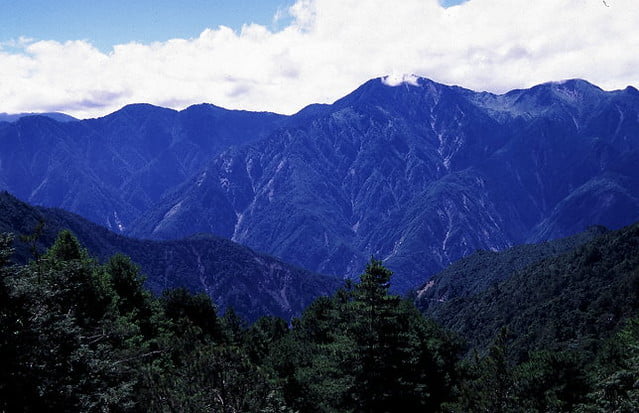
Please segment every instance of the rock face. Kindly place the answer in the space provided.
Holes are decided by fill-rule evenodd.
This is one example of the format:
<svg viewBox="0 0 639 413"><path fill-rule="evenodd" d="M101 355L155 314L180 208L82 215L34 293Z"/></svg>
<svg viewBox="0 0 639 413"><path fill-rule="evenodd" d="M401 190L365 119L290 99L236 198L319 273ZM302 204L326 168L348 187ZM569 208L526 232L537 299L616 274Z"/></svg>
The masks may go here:
<svg viewBox="0 0 639 413"><path fill-rule="evenodd" d="M402 291L414 287L448 264L479 249L500 250L514 245L566 236L598 224L614 229L639 219L639 92L633 88L608 93L580 79L546 84L498 95L442 85L423 78L401 83L375 78L332 105L312 105L292 117L224 111L213 107L195 107L179 113L160 108L134 106L98 120L61 125L48 120L26 118L0 127L0 185L13 188L22 199L69 209L136 237L173 239L201 232L214 233L317 272L355 277L373 254L397 273L392 283ZM219 119L189 129L186 114L198 109L206 119ZM27 156L26 141L48 149ZM18 161L6 155L6 145L18 145ZM60 131L52 136L41 129Z"/></svg>
<svg viewBox="0 0 639 413"><path fill-rule="evenodd" d="M290 124L257 143L225 151L210 162L201 173L175 191L134 225L132 234L166 239L195 232L212 232L323 273L355 276L370 255L380 258L397 273L393 284L406 290L453 261L478 249L499 250L518 244L568 236L597 223L614 229L639 219L639 151L639 93L633 88L608 93L582 80L546 84L497 96L446 86L423 79L393 87L376 78L331 106L314 106L294 116Z"/></svg>
<svg viewBox="0 0 639 413"><path fill-rule="evenodd" d="M44 225L37 247L41 250L50 246L61 229L70 229L93 255L105 260L117 252L126 254L141 267L141 272L147 276L146 284L153 292L160 293L165 289L183 287L195 292L206 292L216 305L223 310L231 306L239 314L251 322L264 315L273 315L287 319L296 316L318 296L332 294L343 282L336 278L315 274L292 266L277 259L255 252L248 248L210 235L203 235L180 240L162 241L136 240L113 233L74 214L58 209L35 208L24 203L5 192L0 194L0 232L14 232L18 261L26 261L30 254L30 246L21 241L19 235L31 235L41 221Z"/></svg>

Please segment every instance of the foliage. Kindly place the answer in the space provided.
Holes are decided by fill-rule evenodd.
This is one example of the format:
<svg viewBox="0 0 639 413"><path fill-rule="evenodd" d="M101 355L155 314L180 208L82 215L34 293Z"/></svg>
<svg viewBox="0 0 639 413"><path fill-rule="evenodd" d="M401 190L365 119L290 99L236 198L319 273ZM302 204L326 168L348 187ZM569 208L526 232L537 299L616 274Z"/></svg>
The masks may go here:
<svg viewBox="0 0 639 413"><path fill-rule="evenodd" d="M456 342L433 324L424 319L411 304L389 293L391 272L382 266L380 261L371 260L356 286L347 285L333 296L317 299L298 320L294 320L291 334L275 344L265 364L278 375L286 401L299 411L318 412L342 411L373 412L396 411L400 406L408 412L423 409L436 411L453 398L459 349Z"/></svg>
<svg viewBox="0 0 639 413"><path fill-rule="evenodd" d="M609 340L595 363L592 373L593 390L588 396L588 401L581 406L581 411L588 412L601 412L605 411L626 412L639 411L639 316L629 320L621 331Z"/></svg>
<svg viewBox="0 0 639 413"><path fill-rule="evenodd" d="M475 295L454 299L440 305L430 314L445 327L458 333L469 341L470 347L485 353L496 331L506 326L510 333L508 344L512 346L511 360L518 363L526 360L530 352L540 350L562 351L567 348L592 353L598 352L604 340L612 335L628 318L639 312L639 223L619 230L607 233L567 253L540 261L516 273L505 281L494 284L486 290Z"/></svg>
<svg viewBox="0 0 639 413"><path fill-rule="evenodd" d="M217 345L225 340L213 306L208 297L179 290L170 291L161 299L155 298L142 288L142 276L128 258L116 254L104 266L93 260L70 232L63 231L46 253L26 265L10 265L11 237L4 235L0 238L0 361L0 411L163 411L170 410L193 411L278 411L282 405L277 390L243 352Z"/></svg>
<svg viewBox="0 0 639 413"><path fill-rule="evenodd" d="M557 256L571 251L600 235L609 231L603 227L593 226L582 232L568 237L535 244L523 244L498 252L481 250L458 260L428 280L428 282L417 290L415 294L416 305L427 314L437 317L438 313L447 311L445 303L456 298L472 296L487 290L497 283L508 279L516 273L547 258Z"/></svg>
<svg viewBox="0 0 639 413"><path fill-rule="evenodd" d="M459 347L453 339L421 316L412 304L388 293L391 272L372 259L357 286L349 282L333 296L318 299L290 325L278 318L264 316L248 327L231 309L221 318L207 295L194 295L183 289L168 290L157 299L143 289L143 280L137 267L126 256L116 255L102 265L92 258L69 231L62 231L48 250L26 265L12 265L9 260L12 240L8 235L0 238L0 259L2 279L1 334L0 410L121 411L209 411L232 412L340 411L385 412L403 406L409 410L422 409L438 410L453 400Z"/></svg>
<svg viewBox="0 0 639 413"><path fill-rule="evenodd" d="M617 231L606 233L569 252L537 262L515 273L509 278L477 293L426 307L427 313L468 340L469 345L458 399L448 407L454 411L636 411L639 380L637 358L638 331L636 319L639 312L639 225L635 224ZM476 255L474 268L490 268L490 262L507 263L509 257L518 257L519 251L491 254L489 263L477 263Z"/></svg>
<svg viewBox="0 0 639 413"><path fill-rule="evenodd" d="M459 412L636 411L639 407L639 317L636 313L622 322L623 328L604 339L577 328L568 346L556 334L534 347L522 347L518 333L502 325L520 327L517 323L503 323L489 345L470 347L466 359L459 339L422 315L411 302L389 292L392 273L374 258L369 262L358 283L348 282L332 296L320 297L290 324L276 317L264 317L249 325L230 308L221 318L208 296L181 289L168 290L159 298L143 289L143 278L129 258L116 254L103 265L91 257L71 232L61 231L52 246L26 265L11 264L13 237L0 234L0 411L70 411L371 412L424 411ZM632 227L588 244L570 255L548 261L557 266L565 259L576 276L595 282L583 268L594 266L600 274L606 274L609 255L621 262L613 266L620 281L637 271L631 249L638 246L636 229ZM632 314L633 291L618 295L616 304L628 309L620 314ZM595 309L609 315L606 305L592 309L591 318L598 319ZM539 313L529 319L532 331L542 317ZM600 287L598 301L610 292ZM498 320L515 318L496 313ZM494 302L494 309L501 310L502 303ZM613 247L627 255L610 252Z"/></svg>

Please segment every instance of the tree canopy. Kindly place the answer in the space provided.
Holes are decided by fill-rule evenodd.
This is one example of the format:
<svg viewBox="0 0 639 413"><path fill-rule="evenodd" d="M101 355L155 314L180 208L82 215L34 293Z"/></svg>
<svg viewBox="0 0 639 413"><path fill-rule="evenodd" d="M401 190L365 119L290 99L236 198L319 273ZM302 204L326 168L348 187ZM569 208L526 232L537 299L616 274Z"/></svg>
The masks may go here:
<svg viewBox="0 0 639 413"><path fill-rule="evenodd" d="M25 265L11 264L12 236L0 236L0 411L124 411L315 412L400 412L409 411L464 412L576 411L583 412L639 410L639 317L629 318L622 329L598 345L596 355L576 348L538 348L521 358L508 329L495 332L492 344L485 352L468 351L460 339L423 316L410 301L389 292L391 273L379 260L371 259L357 283L348 281L333 295L316 299L301 316L288 322L274 317L262 317L249 326L231 309L221 316L208 296L177 288L155 297L145 290L139 268L126 257L117 254L103 264L92 258L69 231L61 232L50 249Z"/></svg>

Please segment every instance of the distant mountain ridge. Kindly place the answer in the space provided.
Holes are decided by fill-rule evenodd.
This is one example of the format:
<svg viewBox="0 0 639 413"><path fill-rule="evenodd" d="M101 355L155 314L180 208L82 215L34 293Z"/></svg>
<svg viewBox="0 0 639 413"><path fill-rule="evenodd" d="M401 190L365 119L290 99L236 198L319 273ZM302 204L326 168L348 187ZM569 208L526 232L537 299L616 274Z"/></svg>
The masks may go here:
<svg viewBox="0 0 639 413"><path fill-rule="evenodd" d="M168 288L184 287L194 292L205 292L223 310L232 306L236 312L251 322L263 315L272 315L288 319L299 314L316 296L332 294L341 284L342 280L308 272L227 240L208 235L195 236L188 239L158 242L132 239L113 233L74 214L58 209L37 208L27 205L5 192L0 192L0 232L16 233L15 241L18 260L23 262L30 258L30 246L20 239L19 235L32 235L41 222L45 224L36 245L40 251L51 246L59 230L70 229L93 255L103 260L119 252L131 257L147 277L146 285L154 292L159 293Z"/></svg>
<svg viewBox="0 0 639 413"><path fill-rule="evenodd" d="M63 208L119 232L124 232L130 223L161 199L163 195L200 170L211 157L232 145L250 142L261 138L278 126L285 117L280 115L226 110L209 104L195 105L180 111L145 104L133 104L102 118L63 123L42 116L24 117L12 123L0 123L0 187L33 204Z"/></svg>
<svg viewBox="0 0 639 413"><path fill-rule="evenodd" d="M499 95L443 85L423 78L390 87L382 78L369 81L332 105L311 105L293 116L231 111L203 104L180 112L144 105L134 105L101 119L64 124L29 117L12 124L0 124L0 185L32 203L63 207L135 237L172 239L202 232L215 233L319 273L356 276L372 254L396 272L394 283L401 291L413 288L446 265L479 249L500 250L519 244L557 238L580 232L594 224L616 229L639 219L639 92L632 87L608 93L582 79L554 82ZM28 138L29 146L19 143Z"/></svg>
<svg viewBox="0 0 639 413"><path fill-rule="evenodd" d="M17 113L13 114L5 113L0 113L0 122L14 122L24 117L31 116L42 116L50 118L59 122L69 122L79 120L67 114L56 112L48 112L38 113L34 112L32 113Z"/></svg>

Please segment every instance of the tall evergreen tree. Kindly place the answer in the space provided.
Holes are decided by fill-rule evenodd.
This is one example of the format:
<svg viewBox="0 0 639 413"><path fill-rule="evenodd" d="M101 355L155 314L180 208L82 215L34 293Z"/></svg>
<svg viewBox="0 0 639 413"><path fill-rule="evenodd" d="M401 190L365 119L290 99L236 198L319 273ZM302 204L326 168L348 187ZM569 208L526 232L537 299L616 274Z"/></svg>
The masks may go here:
<svg viewBox="0 0 639 413"><path fill-rule="evenodd" d="M355 329L355 339L357 344L356 355L359 359L354 394L356 410L364 412L380 412L389 411L392 405L400 395L398 387L399 381L397 376L402 350L399 346L405 344L400 341L403 328L398 312L399 297L388 294L392 272L384 267L380 261L371 259L362 275L355 291L354 312L356 320Z"/></svg>

